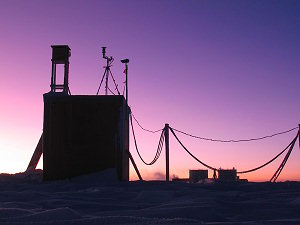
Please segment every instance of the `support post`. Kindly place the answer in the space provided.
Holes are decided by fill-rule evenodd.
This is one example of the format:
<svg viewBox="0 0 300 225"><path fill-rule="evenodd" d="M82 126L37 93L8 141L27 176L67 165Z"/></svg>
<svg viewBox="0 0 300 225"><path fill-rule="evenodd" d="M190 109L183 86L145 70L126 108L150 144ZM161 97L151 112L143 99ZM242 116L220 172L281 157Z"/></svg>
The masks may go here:
<svg viewBox="0 0 300 225"><path fill-rule="evenodd" d="M128 150L127 154L128 152L129 158L138 176L140 181L144 181L143 180L140 173L134 160L130 152Z"/></svg>
<svg viewBox="0 0 300 225"><path fill-rule="evenodd" d="M66 61L64 67L64 77L63 92L65 93L69 93L69 88L68 86L69 82L68 78L69 68L69 63L70 62Z"/></svg>
<svg viewBox="0 0 300 225"><path fill-rule="evenodd" d="M129 59L125 58L127 59L122 59L121 62L125 64L125 70L124 70L126 77L125 83L126 93L126 101L128 105L128 67Z"/></svg>
<svg viewBox="0 0 300 225"><path fill-rule="evenodd" d="M298 124L299 128L298 132L298 136L299 148L300 150L300 124Z"/></svg>
<svg viewBox="0 0 300 225"><path fill-rule="evenodd" d="M35 150L33 154L29 164L26 171L27 171L31 169L35 170L37 166L43 152L43 146L42 148L43 142L43 134L42 134L37 145Z"/></svg>
<svg viewBox="0 0 300 225"><path fill-rule="evenodd" d="M56 65L52 60L52 66L51 81L51 86L50 84L51 88L51 92L55 92L56 77Z"/></svg>
<svg viewBox="0 0 300 225"><path fill-rule="evenodd" d="M128 105L128 66L126 63L126 101Z"/></svg>
<svg viewBox="0 0 300 225"><path fill-rule="evenodd" d="M166 181L169 182L169 124L165 124L164 133L165 131L165 142L166 158Z"/></svg>

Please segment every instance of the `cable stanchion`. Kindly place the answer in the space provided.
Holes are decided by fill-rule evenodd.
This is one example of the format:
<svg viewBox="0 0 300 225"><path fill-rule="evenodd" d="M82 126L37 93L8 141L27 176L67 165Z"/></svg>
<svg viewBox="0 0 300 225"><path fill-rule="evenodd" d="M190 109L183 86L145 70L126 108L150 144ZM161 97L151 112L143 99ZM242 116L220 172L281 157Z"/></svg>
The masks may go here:
<svg viewBox="0 0 300 225"><path fill-rule="evenodd" d="M134 131L134 129L132 121L132 116L131 116L132 114L130 113L130 122L132 130L133 137L134 139L135 147L138 154L138 155L143 163L147 165L152 165L157 161L161 154L163 148L164 140L164 129L162 129L162 132L160 137L159 142L155 156L153 160L149 163L146 162L142 157L138 149L136 138Z"/></svg>
<svg viewBox="0 0 300 225"><path fill-rule="evenodd" d="M298 133L299 133L298 137L299 149L300 151L300 124L298 124L299 129Z"/></svg>
<svg viewBox="0 0 300 225"><path fill-rule="evenodd" d="M179 129L172 128L173 130L183 134L190 137L202 140L215 142L232 143L243 142L256 141L264 139L269 138L283 134L288 133L296 129L298 129L298 127L295 127L286 131L276 133L271 135L267 135L262 137L246 139L232 140L230 140L214 139L210 138L202 137L190 134L183 131L177 130Z"/></svg>
<svg viewBox="0 0 300 225"><path fill-rule="evenodd" d="M200 160L189 151L183 144L179 139L173 130L173 128L169 127L169 128L171 132L175 138L184 149L188 154L201 164L207 168L212 170L216 171L217 169L205 163Z"/></svg>

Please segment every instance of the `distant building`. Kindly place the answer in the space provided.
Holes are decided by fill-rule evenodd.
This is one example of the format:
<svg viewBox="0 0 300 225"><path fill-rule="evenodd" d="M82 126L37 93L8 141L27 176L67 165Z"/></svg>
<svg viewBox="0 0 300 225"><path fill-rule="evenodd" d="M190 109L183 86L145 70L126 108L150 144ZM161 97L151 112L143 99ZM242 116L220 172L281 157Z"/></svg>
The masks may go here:
<svg viewBox="0 0 300 225"><path fill-rule="evenodd" d="M196 183L202 180L208 179L208 170L189 170L189 182L192 183Z"/></svg>
<svg viewBox="0 0 300 225"><path fill-rule="evenodd" d="M218 172L218 181L225 182L233 182L237 181L237 173L236 169L232 168L234 169L219 169Z"/></svg>

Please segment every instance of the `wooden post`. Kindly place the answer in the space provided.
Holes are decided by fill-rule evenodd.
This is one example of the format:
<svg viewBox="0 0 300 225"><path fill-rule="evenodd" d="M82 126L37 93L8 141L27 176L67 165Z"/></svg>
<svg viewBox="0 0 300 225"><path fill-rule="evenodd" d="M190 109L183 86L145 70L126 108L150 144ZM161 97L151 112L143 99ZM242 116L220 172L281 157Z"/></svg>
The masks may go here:
<svg viewBox="0 0 300 225"><path fill-rule="evenodd" d="M298 124L299 128L298 132L298 136L299 148L300 150L300 124Z"/></svg>
<svg viewBox="0 0 300 225"><path fill-rule="evenodd" d="M127 62L125 66L126 66L125 73L126 71L126 101L128 105L128 67Z"/></svg>
<svg viewBox="0 0 300 225"><path fill-rule="evenodd" d="M130 152L129 151L127 152L129 156L129 160L130 159L133 166L138 176L140 181L144 181L143 180L139 171L133 158Z"/></svg>
<svg viewBox="0 0 300 225"><path fill-rule="evenodd" d="M43 146L42 148L43 142L43 134L42 134L37 145L35 150L33 154L29 164L27 168L27 170L33 169L34 170L36 169L36 165L37 166L43 152Z"/></svg>
<svg viewBox="0 0 300 225"><path fill-rule="evenodd" d="M169 124L165 124L164 133L165 131L165 142L166 158L166 180L168 183L169 179Z"/></svg>

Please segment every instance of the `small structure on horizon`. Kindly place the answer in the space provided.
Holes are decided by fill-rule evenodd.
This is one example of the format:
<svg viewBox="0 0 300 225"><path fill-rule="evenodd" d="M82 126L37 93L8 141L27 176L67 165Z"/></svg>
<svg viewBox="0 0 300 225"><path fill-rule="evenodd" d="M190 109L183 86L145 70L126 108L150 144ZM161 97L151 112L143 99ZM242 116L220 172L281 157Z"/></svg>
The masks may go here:
<svg viewBox="0 0 300 225"><path fill-rule="evenodd" d="M219 169L218 172L218 181L223 182L236 182L237 180L237 171L234 167L233 169Z"/></svg>
<svg viewBox="0 0 300 225"><path fill-rule="evenodd" d="M192 183L196 183L200 181L202 181L206 179L208 179L208 170L189 170L189 182Z"/></svg>

